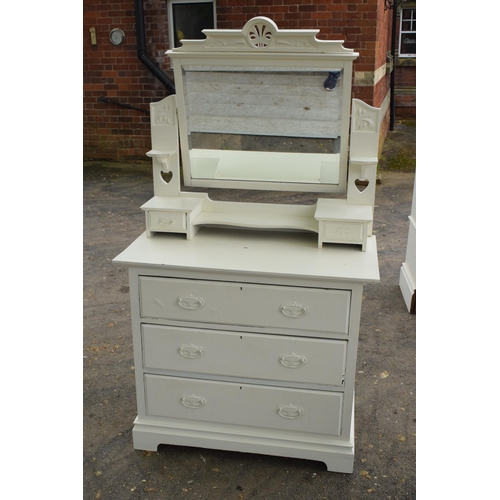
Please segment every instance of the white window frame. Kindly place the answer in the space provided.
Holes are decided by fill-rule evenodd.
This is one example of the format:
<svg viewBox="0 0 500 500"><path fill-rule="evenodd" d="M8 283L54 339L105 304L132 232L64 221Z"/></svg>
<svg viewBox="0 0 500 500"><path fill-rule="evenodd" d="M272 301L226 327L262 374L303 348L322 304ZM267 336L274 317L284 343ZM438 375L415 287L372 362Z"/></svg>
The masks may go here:
<svg viewBox="0 0 500 500"><path fill-rule="evenodd" d="M214 29L218 28L217 27L216 6L216 0L167 0L167 13L168 19L169 41L169 48L172 49L175 47L174 30L173 4L178 4L201 3L212 3L213 7Z"/></svg>
<svg viewBox="0 0 500 500"><path fill-rule="evenodd" d="M413 28L413 23L416 23L416 7L402 7L400 13L400 26L399 41L398 56L401 58L415 58L417 53L401 53L402 40L404 35L408 33L416 34L416 29L410 30L403 30L403 11L408 10L414 11L410 20ZM405 20L408 21L408 19Z"/></svg>

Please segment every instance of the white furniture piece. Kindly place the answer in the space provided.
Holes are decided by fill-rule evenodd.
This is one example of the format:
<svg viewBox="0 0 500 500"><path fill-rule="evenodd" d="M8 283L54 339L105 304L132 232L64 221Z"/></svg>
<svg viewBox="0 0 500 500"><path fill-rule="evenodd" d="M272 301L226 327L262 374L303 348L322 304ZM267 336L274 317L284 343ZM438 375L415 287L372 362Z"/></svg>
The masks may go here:
<svg viewBox="0 0 500 500"><path fill-rule="evenodd" d="M326 243L356 244L365 250L367 238L372 234L372 226L381 115L380 111L357 99L351 100L352 62L359 54L343 47L343 41L321 41L316 38L317 30L280 30L269 18L259 17L249 21L242 30L204 30L206 40L184 40L182 47L167 51L173 64L177 93L151 105L151 126L152 150L147 153L153 160L154 198L141 207L145 211L147 232L172 232L185 234L189 241L203 225L220 225L255 228L304 230L318 233L318 247ZM213 201L206 194L181 191L180 157L185 186L237 189L252 189L347 194L342 200L319 199L316 206L253 204Z"/></svg>
<svg viewBox="0 0 500 500"><path fill-rule="evenodd" d="M399 285L408 311L413 314L416 313L416 179L415 177L414 184L411 212L409 219L410 224L409 227L407 243L406 257L400 269L400 274Z"/></svg>
<svg viewBox="0 0 500 500"><path fill-rule="evenodd" d="M329 471L352 472L354 457L354 386L363 284L379 281L376 239L372 232L380 111L357 100L350 101L352 60L358 55L342 47L342 42L316 40L317 30L279 30L271 20L259 17L248 22L242 30L206 30L207 40L184 41L182 47L168 52L174 64L177 94L151 105L151 120L154 197L141 207L146 214L146 231L113 261L129 268L138 412L133 431L134 448L155 451L159 444L183 445L302 458L325 462ZM211 200L206 193L181 191L180 157L185 186L317 192L341 196L320 198L315 205L252 203Z"/></svg>
<svg viewBox="0 0 500 500"><path fill-rule="evenodd" d="M133 430L133 441L135 449L155 451L161 443L284 456L324 461L329 471L352 473L354 456L354 384L363 284L379 280L375 235L369 238L365 253L340 244L318 249L311 233L269 233L254 231L203 228L191 242L178 235L164 234L148 238L146 232L115 259L113 263L129 266L138 415Z"/></svg>

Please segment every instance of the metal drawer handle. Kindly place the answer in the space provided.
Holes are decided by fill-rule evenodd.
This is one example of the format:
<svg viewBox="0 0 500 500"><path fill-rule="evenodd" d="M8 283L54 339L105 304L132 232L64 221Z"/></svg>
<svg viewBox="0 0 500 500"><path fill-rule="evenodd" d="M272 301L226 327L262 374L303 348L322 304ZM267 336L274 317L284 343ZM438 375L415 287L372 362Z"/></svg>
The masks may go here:
<svg viewBox="0 0 500 500"><path fill-rule="evenodd" d="M181 398L181 402L185 407L196 409L201 407L205 405L206 404L206 400L204 397L195 395L193 394L194 395L185 396Z"/></svg>
<svg viewBox="0 0 500 500"><path fill-rule="evenodd" d="M286 316L292 318L298 318L303 316L309 312L308 306L294 302L293 304L282 304L280 307L281 312Z"/></svg>
<svg viewBox="0 0 500 500"><path fill-rule="evenodd" d="M279 415L284 418L291 419L295 419L300 417L303 415L304 411L300 406L296 406L292 404L287 404L289 405L280 405L277 409Z"/></svg>
<svg viewBox="0 0 500 500"><path fill-rule="evenodd" d="M184 296L180 296L176 299L179 306L185 309L194 310L198 309L204 305L204 298L194 296L191 294Z"/></svg>
<svg viewBox="0 0 500 500"><path fill-rule="evenodd" d="M178 351L183 357L188 358L195 359L193 358L198 358L203 355L205 349L201 346L197 346L193 344L184 344L180 346L179 345Z"/></svg>
<svg viewBox="0 0 500 500"><path fill-rule="evenodd" d="M298 355L294 353L290 353L292 354L283 354L280 358L280 363L284 366L288 368L297 368L304 365L307 361L307 358L303 355Z"/></svg>

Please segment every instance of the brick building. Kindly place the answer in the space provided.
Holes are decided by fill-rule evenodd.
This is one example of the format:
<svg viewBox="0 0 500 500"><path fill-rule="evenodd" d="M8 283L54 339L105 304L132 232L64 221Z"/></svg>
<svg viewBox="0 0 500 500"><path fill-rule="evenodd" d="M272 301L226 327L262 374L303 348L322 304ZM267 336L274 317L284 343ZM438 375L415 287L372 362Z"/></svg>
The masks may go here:
<svg viewBox="0 0 500 500"><path fill-rule="evenodd" d="M416 2L406 1L397 12L395 43L396 41L394 66L395 68L394 76L395 108L396 116L403 118L416 118Z"/></svg>
<svg viewBox="0 0 500 500"><path fill-rule="evenodd" d="M241 29L248 20L256 16L266 16L272 19L280 29L319 29L318 39L344 40L344 46L360 53L354 64L353 95L374 106L382 107L385 113L383 129L386 133L396 113L406 116L414 116L415 104L415 3L403 3L402 22L397 19L395 40L397 52L393 62L396 69L391 82L393 10L385 8L393 0L231 0L84 0L83 32L84 120L84 158L91 159L129 160L145 159L145 152L150 149L149 104L175 92L175 83L165 51L178 43L179 38L203 38L202 28ZM395 90L395 99L391 105L391 84Z"/></svg>

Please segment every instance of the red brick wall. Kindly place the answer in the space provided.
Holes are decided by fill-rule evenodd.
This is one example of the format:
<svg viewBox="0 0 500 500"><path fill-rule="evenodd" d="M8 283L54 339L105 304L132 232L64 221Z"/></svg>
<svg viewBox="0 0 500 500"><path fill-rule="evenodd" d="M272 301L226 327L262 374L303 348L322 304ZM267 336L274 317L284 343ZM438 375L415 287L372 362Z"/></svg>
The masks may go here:
<svg viewBox="0 0 500 500"><path fill-rule="evenodd" d="M145 160L144 154L150 148L149 117L147 113L100 101L99 96L147 111L150 102L159 100L170 93L138 59L136 51L135 16L133 0L84 0L83 32L84 48L84 154L86 158L97 158L123 160L140 158ZM248 20L257 15L264 15L274 20L280 29L320 29L319 39L343 39L345 47L351 48L361 54L354 64L354 71L373 72L385 63L389 37L390 11L384 11L382 0L247 0L217 0L217 27L221 29L241 29ZM143 0L147 54L169 77L174 78L165 62L164 52L168 49L168 33L166 0ZM376 86L357 86L353 88L353 95L376 107L381 105L388 91L388 77L384 77ZM116 27L121 28L126 36L124 44L115 47L109 40L109 32ZM97 46L91 46L89 27L95 27L97 34Z"/></svg>
<svg viewBox="0 0 500 500"><path fill-rule="evenodd" d="M395 87L416 87L416 70L415 66L398 66L395 75Z"/></svg>
<svg viewBox="0 0 500 500"><path fill-rule="evenodd" d="M83 32L84 62L83 78L84 136L84 157L121 160L133 158L143 158L145 153L150 147L149 114L99 101L100 96L137 108L149 111L149 103L162 98L170 93L147 69L137 58L134 4L133 0L84 0ZM163 55L168 44L168 33L166 13L166 2L160 0L144 1L145 28L148 56L162 65L165 59ZM125 42L119 46L112 45L109 39L109 32L117 27L125 31ZM91 46L89 28L96 28L97 38L97 45Z"/></svg>
<svg viewBox="0 0 500 500"><path fill-rule="evenodd" d="M370 72L375 70L386 62L386 54L390 47L389 33L391 16L390 11L384 11L384 0L304 0L299 2L291 0L224 0L217 0L217 26L221 29L239 29L252 17L262 15L269 17L275 21L281 29L319 29L318 39L327 39L345 40L344 46L360 53L354 64L354 70ZM378 92L374 93L373 87L357 87L353 89L354 95L372 105L380 107L388 89L388 83L382 83Z"/></svg>
<svg viewBox="0 0 500 500"><path fill-rule="evenodd" d="M416 119L416 94L396 94L395 109L395 114L398 119Z"/></svg>
<svg viewBox="0 0 500 500"><path fill-rule="evenodd" d="M400 119L416 118L416 59L412 58L396 57L395 74L394 82L395 84L395 101L396 117ZM399 36L400 22L398 13L397 30L397 40L399 40ZM404 6L413 7L414 3L403 5Z"/></svg>

